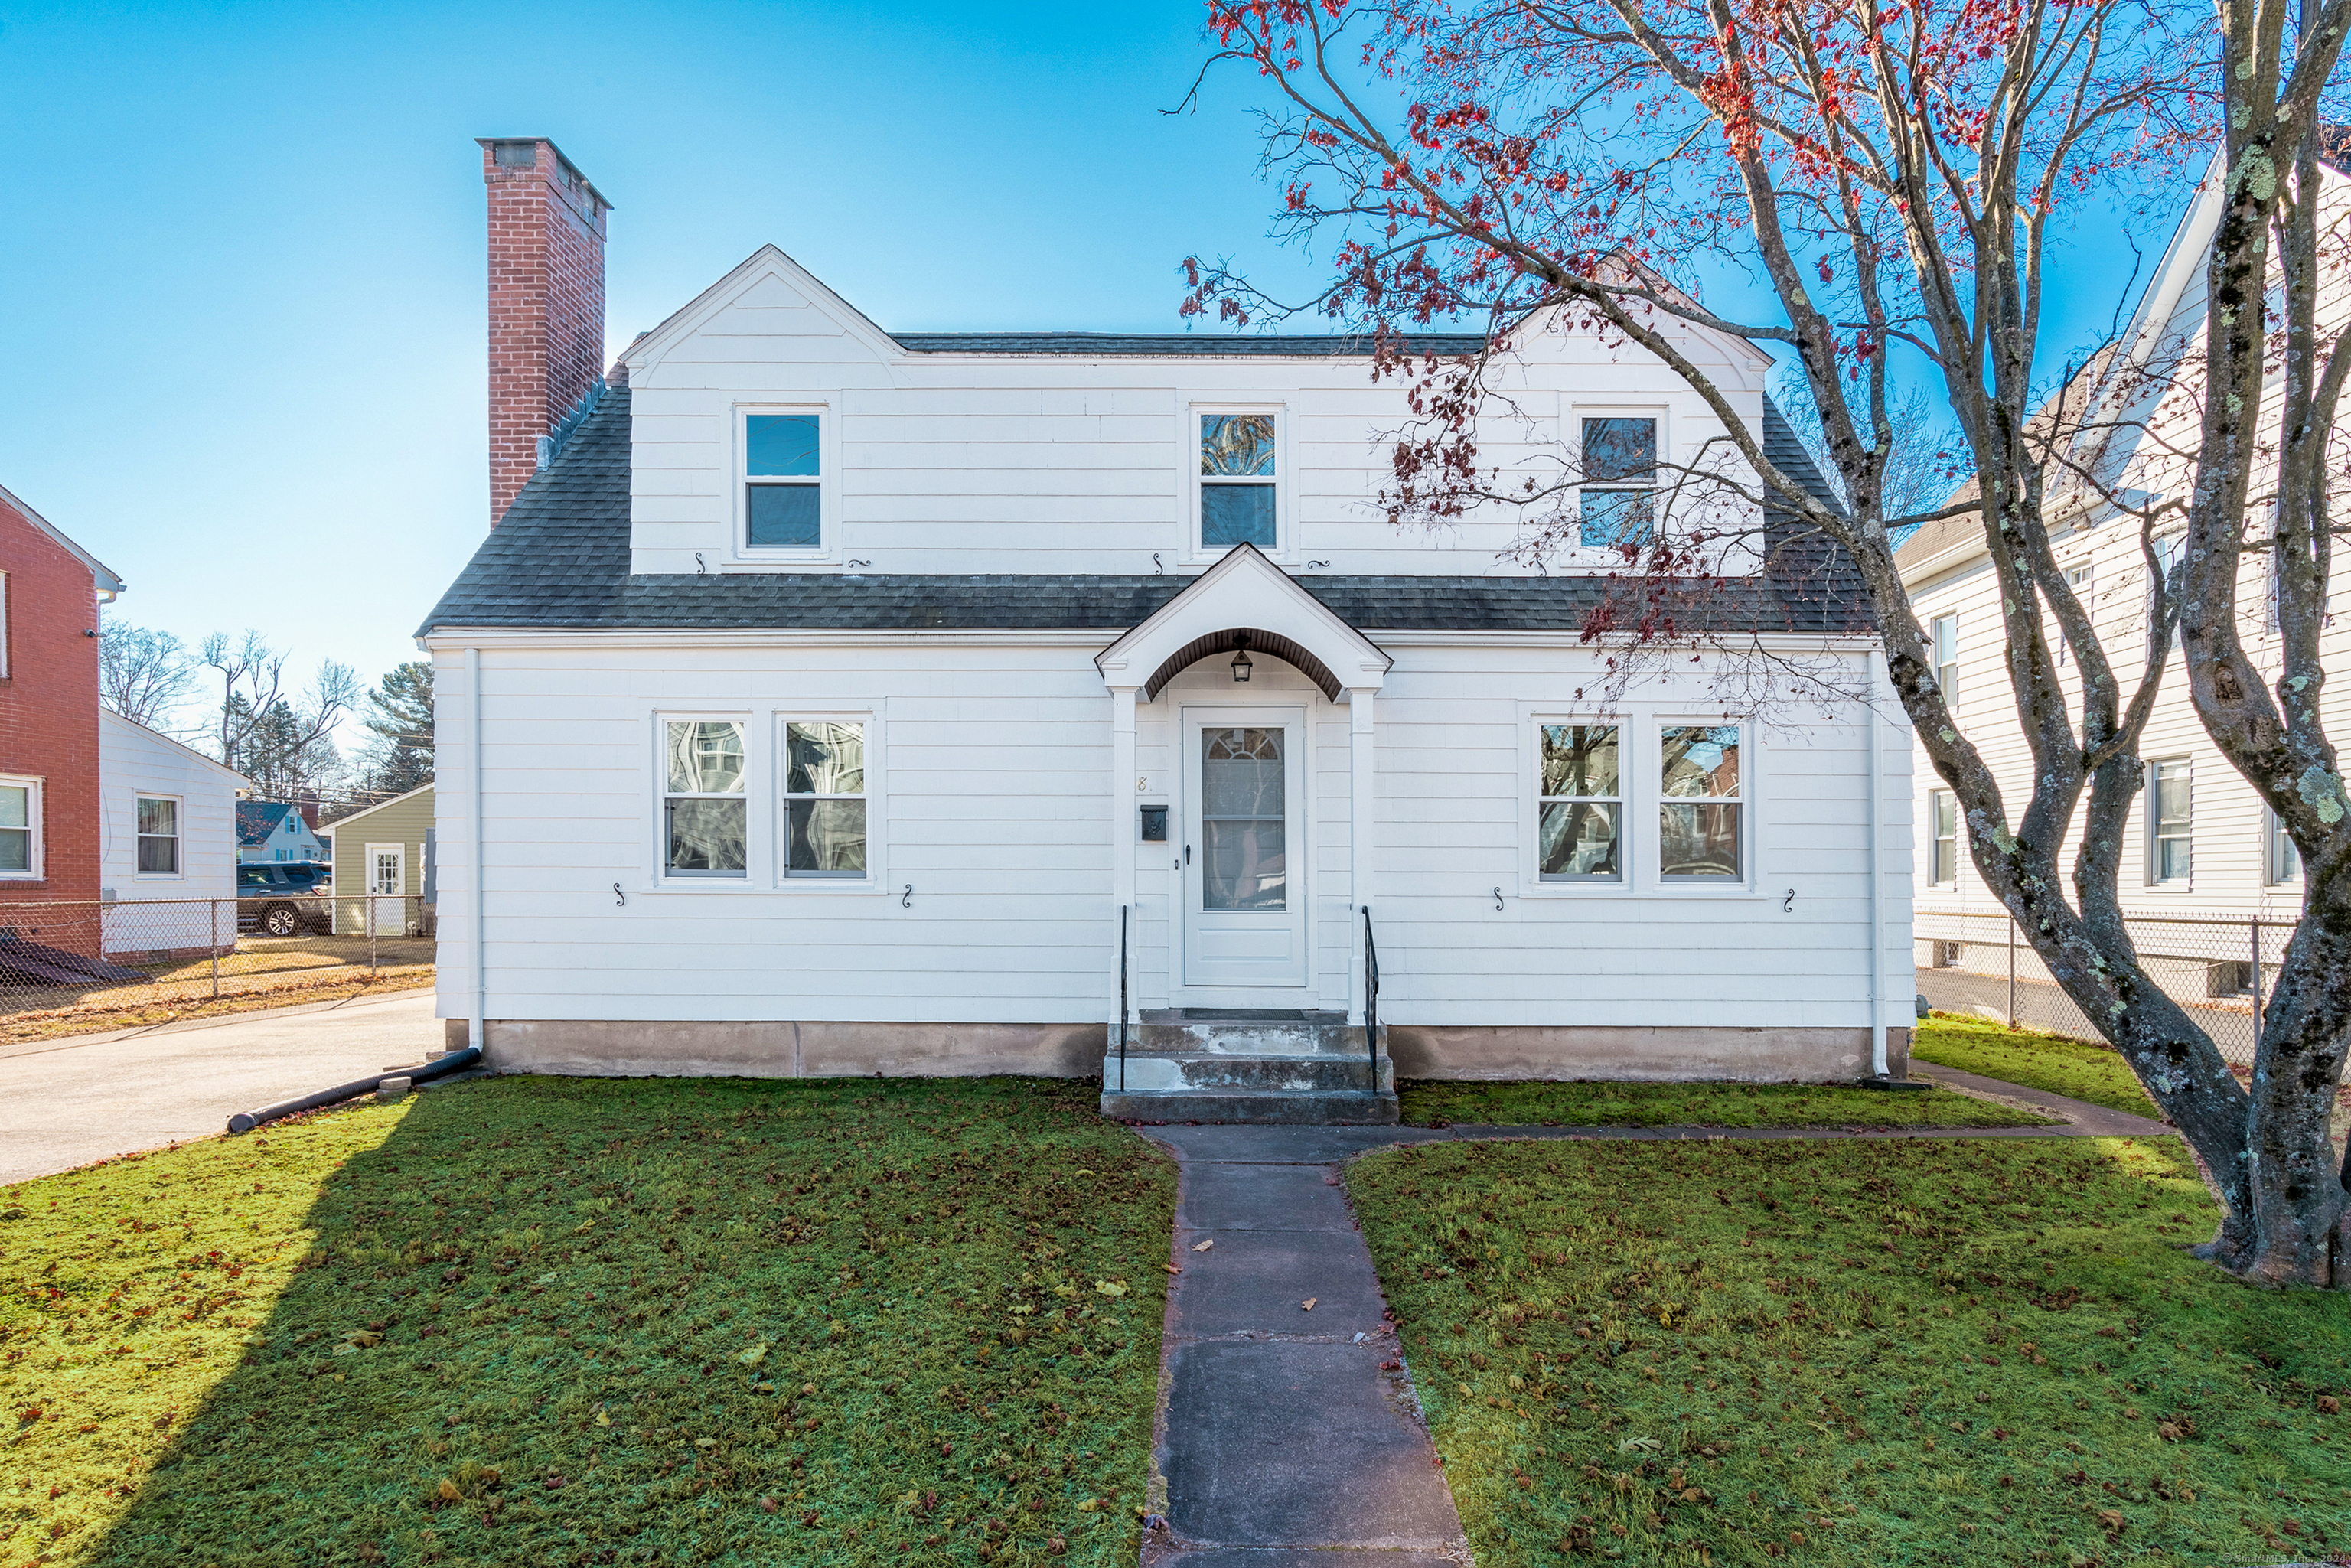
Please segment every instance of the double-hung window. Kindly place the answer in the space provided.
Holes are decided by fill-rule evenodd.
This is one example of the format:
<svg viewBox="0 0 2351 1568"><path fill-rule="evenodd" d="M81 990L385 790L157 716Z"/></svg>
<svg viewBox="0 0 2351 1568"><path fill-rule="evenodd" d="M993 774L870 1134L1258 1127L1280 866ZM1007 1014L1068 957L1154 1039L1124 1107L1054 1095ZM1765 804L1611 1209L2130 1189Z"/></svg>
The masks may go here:
<svg viewBox="0 0 2351 1568"><path fill-rule="evenodd" d="M2085 562L2064 570L2064 580L2085 612L2090 612L2092 605L2093 569L2092 563ZM2056 661L2061 666L2070 662L2070 637L2061 630L2057 640Z"/></svg>
<svg viewBox="0 0 2351 1568"><path fill-rule="evenodd" d="M1928 796L1931 835L1930 883L1938 886L1955 886L1957 879L1958 841L1958 815L1954 792L1947 790L1929 790Z"/></svg>
<svg viewBox="0 0 2351 1568"><path fill-rule="evenodd" d="M2192 784L2189 762L2184 759L2157 761L2150 765L2147 789L2149 832L2149 882L2155 883L2186 883L2192 871Z"/></svg>
<svg viewBox="0 0 2351 1568"><path fill-rule="evenodd" d="M751 413L743 415L745 549L751 550L815 551L823 548L821 418L818 413Z"/></svg>
<svg viewBox="0 0 2351 1568"><path fill-rule="evenodd" d="M1667 725L1660 727L1661 800L1659 810L1659 875L1668 882L1737 881L1742 877L1741 726L1735 725Z"/></svg>
<svg viewBox="0 0 2351 1568"><path fill-rule="evenodd" d="M742 878L747 874L747 804L745 792L745 723L732 720L669 720L664 723L664 867L665 875L676 878Z"/></svg>
<svg viewBox="0 0 2351 1568"><path fill-rule="evenodd" d="M784 800L787 822L786 877L864 878L868 873L865 726L861 721L788 720L785 725L786 765Z"/></svg>
<svg viewBox="0 0 2351 1568"><path fill-rule="evenodd" d="M1958 695L1957 672L1958 668L1958 617L1954 614L1937 618L1930 624L1930 651L1937 685L1948 707L1955 708Z"/></svg>
<svg viewBox="0 0 2351 1568"><path fill-rule="evenodd" d="M181 852L180 801L172 798L138 797L136 800L136 873L141 876L178 876L182 873Z"/></svg>
<svg viewBox="0 0 2351 1568"><path fill-rule="evenodd" d="M1278 415L1271 413L1201 413L1198 417L1198 538L1202 552L1224 551L1246 543L1269 553L1277 550L1279 536Z"/></svg>
<svg viewBox="0 0 2351 1568"><path fill-rule="evenodd" d="M1579 544L1587 549L1646 547L1655 539L1654 507L1657 440L1655 417L1588 417L1582 420L1582 483L1579 504Z"/></svg>
<svg viewBox="0 0 2351 1568"><path fill-rule="evenodd" d="M2282 820L2273 810L2264 808L2265 837L2265 881L2273 884L2289 883L2300 877L2301 872L2298 852Z"/></svg>
<svg viewBox="0 0 2351 1568"><path fill-rule="evenodd" d="M0 877L26 878L40 876L40 787L37 779L0 779Z"/></svg>
<svg viewBox="0 0 2351 1568"><path fill-rule="evenodd" d="M1540 876L1545 882L1621 881L1622 795L1620 727L1613 725L1544 725L1541 727L1539 848Z"/></svg>

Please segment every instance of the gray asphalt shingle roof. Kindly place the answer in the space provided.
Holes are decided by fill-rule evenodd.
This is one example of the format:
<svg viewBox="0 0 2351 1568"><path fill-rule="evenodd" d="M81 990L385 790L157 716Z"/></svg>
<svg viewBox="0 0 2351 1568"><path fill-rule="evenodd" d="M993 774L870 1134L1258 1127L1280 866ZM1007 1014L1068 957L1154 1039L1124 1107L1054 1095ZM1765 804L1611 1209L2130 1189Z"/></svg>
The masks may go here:
<svg viewBox="0 0 2351 1568"><path fill-rule="evenodd" d="M614 385L549 465L532 477L420 628L550 629L1125 630L1148 617L1190 580L1175 575L755 573L697 575L630 573L630 389ZM1580 631L1608 593L1625 591L1625 582L1589 576L1520 578L1301 574L1300 585L1358 629ZM1741 580L1708 600L1699 619L1715 630L1842 633L1869 629L1855 579L1841 553L1798 535L1789 518L1772 511L1771 529L1792 541L1775 552L1776 570L1762 580ZM1767 403L1764 429L1767 454L1811 487L1819 478L1786 422Z"/></svg>
<svg viewBox="0 0 2351 1568"><path fill-rule="evenodd" d="M1040 354L1116 357L1308 358L1371 356L1374 340L1368 335L1289 335L1130 334L1056 332L1049 333L891 333L892 340L913 353ZM1410 337L1404 343L1406 352L1447 357L1476 354L1487 340L1481 335L1430 334Z"/></svg>

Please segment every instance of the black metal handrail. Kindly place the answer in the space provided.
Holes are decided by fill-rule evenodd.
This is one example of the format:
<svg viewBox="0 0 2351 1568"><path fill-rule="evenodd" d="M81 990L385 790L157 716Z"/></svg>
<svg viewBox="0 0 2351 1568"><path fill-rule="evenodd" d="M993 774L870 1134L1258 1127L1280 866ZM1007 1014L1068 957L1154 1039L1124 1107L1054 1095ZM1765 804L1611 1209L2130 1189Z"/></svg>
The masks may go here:
<svg viewBox="0 0 2351 1568"><path fill-rule="evenodd" d="M1120 985L1117 1045L1120 1068L1119 1090L1123 1094L1126 1089L1126 1064L1129 1000L1128 957L1128 925L1130 906L1122 904L1119 939Z"/></svg>
<svg viewBox="0 0 2351 1568"><path fill-rule="evenodd" d="M1379 988L1378 965L1369 905L1362 907L1364 924L1365 991L1364 1023L1371 1090L1377 1092L1377 1002Z"/></svg>

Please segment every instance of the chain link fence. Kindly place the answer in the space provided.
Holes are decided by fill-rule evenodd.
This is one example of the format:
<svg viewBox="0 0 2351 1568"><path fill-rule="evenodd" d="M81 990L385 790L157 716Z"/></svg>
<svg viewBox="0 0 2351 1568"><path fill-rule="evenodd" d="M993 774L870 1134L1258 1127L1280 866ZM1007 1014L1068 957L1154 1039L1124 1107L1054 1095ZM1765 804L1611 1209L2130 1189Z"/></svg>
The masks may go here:
<svg viewBox="0 0 2351 1568"><path fill-rule="evenodd" d="M94 1014L278 992L298 1002L302 992L367 978L402 977L420 969L427 979L434 958L434 911L419 897L384 894L341 898L321 895L279 895L246 898L70 901L0 904L0 1019L18 1020L29 1015Z"/></svg>
<svg viewBox="0 0 2351 1568"><path fill-rule="evenodd" d="M2295 926L2292 921L2188 916L2143 916L2127 919L2127 931L2147 975L2195 1019L2231 1063L2249 1066L2253 1061L2262 1009ZM1913 917L1917 992L1936 1009L1995 1019L2014 1027L2102 1043L2098 1031L2058 986L2008 914L1915 911Z"/></svg>

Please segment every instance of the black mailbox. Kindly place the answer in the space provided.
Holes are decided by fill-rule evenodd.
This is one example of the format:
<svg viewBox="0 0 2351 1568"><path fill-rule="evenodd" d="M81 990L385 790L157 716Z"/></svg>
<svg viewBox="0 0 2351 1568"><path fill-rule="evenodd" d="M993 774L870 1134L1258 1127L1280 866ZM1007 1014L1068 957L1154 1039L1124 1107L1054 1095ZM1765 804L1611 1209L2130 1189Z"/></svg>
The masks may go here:
<svg viewBox="0 0 2351 1568"><path fill-rule="evenodd" d="M1145 805L1141 807L1141 837L1144 841L1166 842L1168 808L1164 805Z"/></svg>

